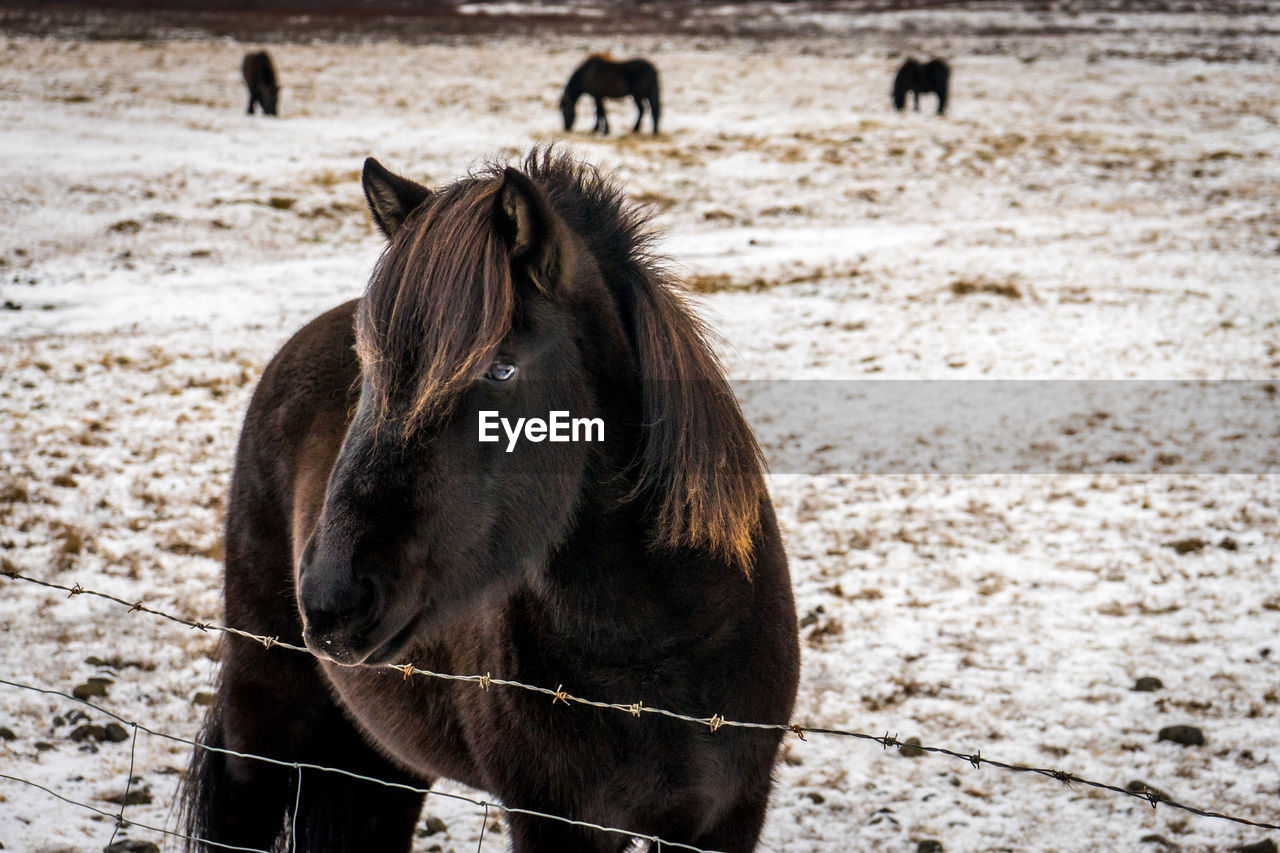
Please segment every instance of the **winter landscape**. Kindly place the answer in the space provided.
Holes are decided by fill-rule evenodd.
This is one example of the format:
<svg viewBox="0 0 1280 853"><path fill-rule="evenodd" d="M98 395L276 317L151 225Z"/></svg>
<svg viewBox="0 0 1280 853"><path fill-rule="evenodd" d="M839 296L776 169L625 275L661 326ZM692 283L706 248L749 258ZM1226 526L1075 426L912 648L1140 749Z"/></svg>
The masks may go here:
<svg viewBox="0 0 1280 853"><path fill-rule="evenodd" d="M196 621L219 622L224 505L239 422L265 362L306 319L360 293L383 244L365 210L358 173L366 155L427 184L447 183L487 160L516 160L534 145L558 145L614 174L663 234L658 246L719 338L722 358L749 408L762 380L861 389L871 380L935 380L951 391L972 380L1109 380L1110 401L1056 414L1014 407L1021 444L977 469L858 465L859 430L834 431L848 456L824 463L825 444L782 462L797 411L760 413L773 495L790 556L805 659L795 722L895 737L1127 787L1146 786L1184 804L1273 825L1280 822L1280 432L1280 170L1280 30L1266 13L1087 11L1027 12L996 5L985 11L795 12L794 31L743 36L678 32L617 35L522 30L517 18L487 34L421 40L300 38L262 43L177 31L164 38L106 40L12 32L0 36L0 548L4 572L95 590ZM1280 838L1280 833L1190 814L1119 794L848 738L787 739L761 848L770 851L1225 851ZM217 672L217 637L117 604L0 576L0 679L68 694L77 688L110 713L178 738L194 738ZM132 774L127 819L176 830L174 794L191 747L126 727L119 742L77 728L113 720L70 699L0 683L0 843L5 851L98 851L113 837L114 819L58 799L21 778L113 816ZM629 135L633 105L611 104L612 136L601 138L561 128L556 103L568 72L591 51L652 58L663 76L662 134ZM1129 412L1176 381L1239 380L1202 420L1244 424L1218 444L1249 448L1220 465L1180 431L1125 427ZM429 797L415 851L505 850L501 817L466 802ZM950 59L953 96L947 117L891 109L892 72L909 55ZM280 118L245 115L240 56L269 48L283 83ZM179 850L176 838L130 826L115 835ZM1200 745L1157 738L1175 724L1199 729ZM937 436L878 423L911 447ZM476 5L464 14L503 15L505 7Z"/></svg>

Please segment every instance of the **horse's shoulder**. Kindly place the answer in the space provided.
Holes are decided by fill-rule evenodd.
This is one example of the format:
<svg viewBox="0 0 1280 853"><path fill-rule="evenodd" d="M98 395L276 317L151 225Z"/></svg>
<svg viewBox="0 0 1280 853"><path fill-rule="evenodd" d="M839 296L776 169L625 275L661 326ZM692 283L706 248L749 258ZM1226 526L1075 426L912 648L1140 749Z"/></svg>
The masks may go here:
<svg viewBox="0 0 1280 853"><path fill-rule="evenodd" d="M355 337L354 322L358 300L351 300L320 315L309 322L289 339L266 367L255 391L246 422L246 431L267 430L277 438L285 440L296 430L305 432L309 425L327 418L345 418L359 373L358 361L354 352Z"/></svg>

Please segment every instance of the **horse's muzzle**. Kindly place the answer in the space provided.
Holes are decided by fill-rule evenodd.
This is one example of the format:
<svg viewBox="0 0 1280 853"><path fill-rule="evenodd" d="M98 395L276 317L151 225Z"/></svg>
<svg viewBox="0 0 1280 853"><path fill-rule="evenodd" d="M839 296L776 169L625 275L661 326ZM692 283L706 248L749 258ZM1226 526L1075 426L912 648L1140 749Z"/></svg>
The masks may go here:
<svg viewBox="0 0 1280 853"><path fill-rule="evenodd" d="M308 649L317 656L348 666L359 665L380 642L376 639L378 620L377 596L370 582L343 576L345 574L304 559L298 601L303 623L303 638Z"/></svg>

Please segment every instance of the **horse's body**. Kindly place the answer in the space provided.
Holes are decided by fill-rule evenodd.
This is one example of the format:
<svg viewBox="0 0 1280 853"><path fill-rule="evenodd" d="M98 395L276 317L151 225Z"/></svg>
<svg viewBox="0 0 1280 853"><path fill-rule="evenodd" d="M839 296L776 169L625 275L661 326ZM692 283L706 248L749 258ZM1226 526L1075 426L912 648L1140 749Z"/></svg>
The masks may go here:
<svg viewBox="0 0 1280 853"><path fill-rule="evenodd" d="M647 103L650 113L653 133L657 135L661 109L658 72L648 60L638 58L618 63L605 55L592 55L575 70L565 86L560 105L566 131L571 130L574 122L577 101L584 94L590 95L595 102L596 122L592 132L609 133L609 127L603 99L631 97L639 110L632 132L639 132Z"/></svg>
<svg viewBox="0 0 1280 853"><path fill-rule="evenodd" d="M242 74L248 90L249 99L247 109L247 114L254 114L256 104L261 107L264 114L273 116L277 115L278 99L278 83L273 63L269 55L265 50L246 54L242 63Z"/></svg>
<svg viewBox="0 0 1280 853"><path fill-rule="evenodd" d="M945 61L936 58L926 63L921 63L909 58L902 65L896 75L893 88L893 100L895 108L899 111L904 110L908 93L912 94L914 110L919 111L919 94L924 93L933 93L937 95L938 101L937 115L944 115L947 104L950 72L949 67Z"/></svg>
<svg viewBox="0 0 1280 853"><path fill-rule="evenodd" d="M295 334L266 369L245 418L228 508L225 604L228 625L309 646L315 657L228 637L217 696L201 738L206 745L425 786L441 775L493 792L505 804L723 851L752 851L764 817L780 732L709 726L561 703L524 690L405 676L389 664L515 680L604 701L662 707L698 716L786 724L799 678L796 621L786 562L753 439L697 324L645 254L648 239L614 187L585 168L549 154L432 192L367 162L364 186L376 221L392 239L362 299L332 309ZM321 772L292 769L197 749L187 783L186 830L211 841L273 850L294 823L298 851L408 851L423 796ZM604 442L491 444L477 442L477 413L490 409L525 417L561 410L604 419ZM515 852L622 851L632 839L512 812L508 817Z"/></svg>

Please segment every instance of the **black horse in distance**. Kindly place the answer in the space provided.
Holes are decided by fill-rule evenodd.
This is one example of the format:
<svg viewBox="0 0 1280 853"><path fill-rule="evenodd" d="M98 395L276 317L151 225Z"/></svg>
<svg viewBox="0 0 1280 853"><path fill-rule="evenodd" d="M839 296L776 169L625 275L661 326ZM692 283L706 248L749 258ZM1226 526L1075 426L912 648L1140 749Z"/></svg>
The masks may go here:
<svg viewBox="0 0 1280 853"><path fill-rule="evenodd" d="M607 135L609 130L603 99L631 97L639 110L632 132L639 132L647 103L650 112L653 133L657 135L661 109L658 72L650 61L639 58L618 63L604 54L593 54L576 69L567 82L560 103L565 131L571 130L574 124L577 101L584 93L593 97L596 110L596 121L593 131Z"/></svg>
<svg viewBox="0 0 1280 853"><path fill-rule="evenodd" d="M269 55L266 50L245 54L242 64L242 72L249 94L247 113L252 115L255 111L255 105L260 106L265 115L277 116L279 90L275 68Z"/></svg>
<svg viewBox="0 0 1280 853"><path fill-rule="evenodd" d="M946 62L936 58L926 63L921 63L909 58L901 66L895 78L893 90L894 108L901 112L905 107L908 93L912 94L914 110L919 111L919 94L924 93L935 93L938 98L937 115L945 114L948 97L950 70Z"/></svg>

